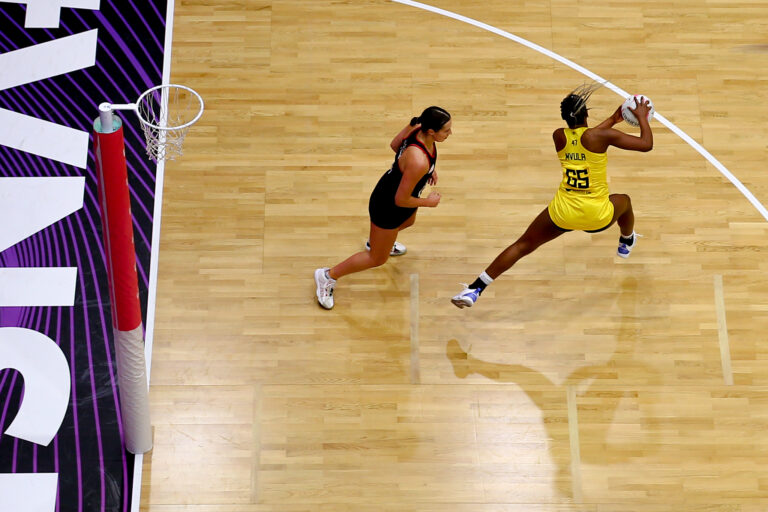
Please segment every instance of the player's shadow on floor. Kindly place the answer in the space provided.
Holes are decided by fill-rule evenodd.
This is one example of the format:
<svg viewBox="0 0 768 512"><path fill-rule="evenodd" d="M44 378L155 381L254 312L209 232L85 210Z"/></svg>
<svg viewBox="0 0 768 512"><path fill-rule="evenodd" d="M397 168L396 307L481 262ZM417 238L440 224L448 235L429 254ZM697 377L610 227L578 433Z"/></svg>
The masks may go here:
<svg viewBox="0 0 768 512"><path fill-rule="evenodd" d="M607 442L612 422L603 419L615 417L616 409L623 398L636 399L637 391L611 391L610 385L621 385L619 375L622 362L631 361L639 337L639 328L641 321L637 316L636 308L638 297L637 282L635 278L627 278L622 282L617 301L621 314L621 322L617 335L616 347L609 360L599 364L576 369L560 384L556 384L538 370L522 365L493 363L476 358L462 348L458 340L452 339L447 342L446 355L451 362L456 376L463 379L472 374L477 374L498 382L517 384L537 406L543 416L543 425L547 432L551 457L557 468L555 479L556 488L562 496L572 497L574 493L571 476L570 441L568 429L562 425L567 419L567 387L575 387L579 396L594 394L600 402L601 407L597 413L601 421L595 421L588 424L579 423L579 433L580 446L602 446L602 449L581 450L581 462L585 464L610 464L630 460L635 452L625 450L618 444ZM630 371L646 370L644 382L656 381L654 370L632 361ZM660 444L648 438L649 434L645 436L646 445L642 451L646 455L657 450ZM561 390L563 393L553 393L546 390ZM590 413L595 414L594 408L590 408Z"/></svg>

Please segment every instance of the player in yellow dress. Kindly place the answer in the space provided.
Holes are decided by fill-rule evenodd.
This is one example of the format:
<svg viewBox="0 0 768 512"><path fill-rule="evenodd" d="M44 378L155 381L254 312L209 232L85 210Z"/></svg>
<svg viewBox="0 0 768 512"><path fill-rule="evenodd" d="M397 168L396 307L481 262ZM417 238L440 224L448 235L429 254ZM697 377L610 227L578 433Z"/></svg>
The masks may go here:
<svg viewBox="0 0 768 512"><path fill-rule="evenodd" d="M626 259L635 245L637 237L634 231L634 216L629 196L625 194L609 194L607 182L607 148L612 146L627 150L646 152L653 148L653 136L648 119L649 105L647 101L639 102L635 109L630 109L639 121L640 135L636 136L614 129L615 125L623 120L620 107L607 119L592 129L587 126L588 113L587 101L599 84L580 86L561 101L561 116L569 127L554 130L553 141L562 166L563 178L553 200L532 222L522 236L498 255L477 279L452 298L452 303L460 308L472 307L486 287L520 259L544 244L571 230L581 230L599 233L618 221L620 233L617 255Z"/></svg>

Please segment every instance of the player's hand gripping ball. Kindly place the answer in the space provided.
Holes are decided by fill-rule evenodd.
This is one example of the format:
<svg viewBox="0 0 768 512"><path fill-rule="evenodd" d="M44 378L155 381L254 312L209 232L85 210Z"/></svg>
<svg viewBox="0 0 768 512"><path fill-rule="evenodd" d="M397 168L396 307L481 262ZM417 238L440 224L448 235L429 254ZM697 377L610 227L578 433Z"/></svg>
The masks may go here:
<svg viewBox="0 0 768 512"><path fill-rule="evenodd" d="M648 118L649 123L652 119L655 111L651 99L643 95L634 95L627 98L621 106L621 113L624 120L630 125L636 127L640 125L637 119L630 109L634 109L637 105L637 101L644 102L646 99L649 105Z"/></svg>

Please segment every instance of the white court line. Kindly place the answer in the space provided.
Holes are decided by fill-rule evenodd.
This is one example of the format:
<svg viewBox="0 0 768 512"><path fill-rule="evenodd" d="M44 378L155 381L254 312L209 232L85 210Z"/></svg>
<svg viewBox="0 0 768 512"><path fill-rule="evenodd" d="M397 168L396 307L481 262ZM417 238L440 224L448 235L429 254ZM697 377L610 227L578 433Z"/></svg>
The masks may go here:
<svg viewBox="0 0 768 512"><path fill-rule="evenodd" d="M157 162L155 186L155 198L153 216L152 237L150 259L150 273L149 277L147 315L145 329L145 355L147 379L147 386L150 383L155 319L159 250L160 246L160 234L164 179L165 161L161 159ZM162 80L162 85L170 84L172 46L173 38L174 12L175 1L171 0L167 3L166 14L166 27L164 45ZM143 454L137 454L134 459L133 483L131 505L131 512L139 512L140 508L142 479L143 475Z"/></svg>
<svg viewBox="0 0 768 512"><path fill-rule="evenodd" d="M724 380L726 385L733 385L733 375L731 366L731 362L728 333L726 321L726 314L723 290L723 279L722 275L714 275L714 286L716 310L718 325L718 335L721 357L721 362Z"/></svg>
<svg viewBox="0 0 768 512"><path fill-rule="evenodd" d="M391 0L391 1L428 11L457 20L496 34L525 46L549 57L581 73L595 81L603 83L605 87L613 91L623 98L630 96L627 92L591 71L556 53L520 37L482 22L446 10L410 0ZM673 132L686 142L706 159L744 195L768 222L768 211L752 193L722 164L704 148L687 134L656 111L654 118Z"/></svg>

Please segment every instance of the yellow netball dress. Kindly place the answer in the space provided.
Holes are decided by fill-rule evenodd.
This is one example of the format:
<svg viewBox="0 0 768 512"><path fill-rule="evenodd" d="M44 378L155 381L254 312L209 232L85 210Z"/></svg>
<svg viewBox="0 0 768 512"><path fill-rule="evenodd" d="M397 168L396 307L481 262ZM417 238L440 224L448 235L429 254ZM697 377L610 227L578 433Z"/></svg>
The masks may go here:
<svg viewBox="0 0 768 512"><path fill-rule="evenodd" d="M607 183L607 153L592 153L581 145L581 136L588 127L580 127L575 129L565 128L564 132L567 140L565 147L558 152L563 171L563 177L558 190L548 207L549 214L553 222L562 229L569 230L600 231L609 225L615 209L609 199L609 191Z"/></svg>

